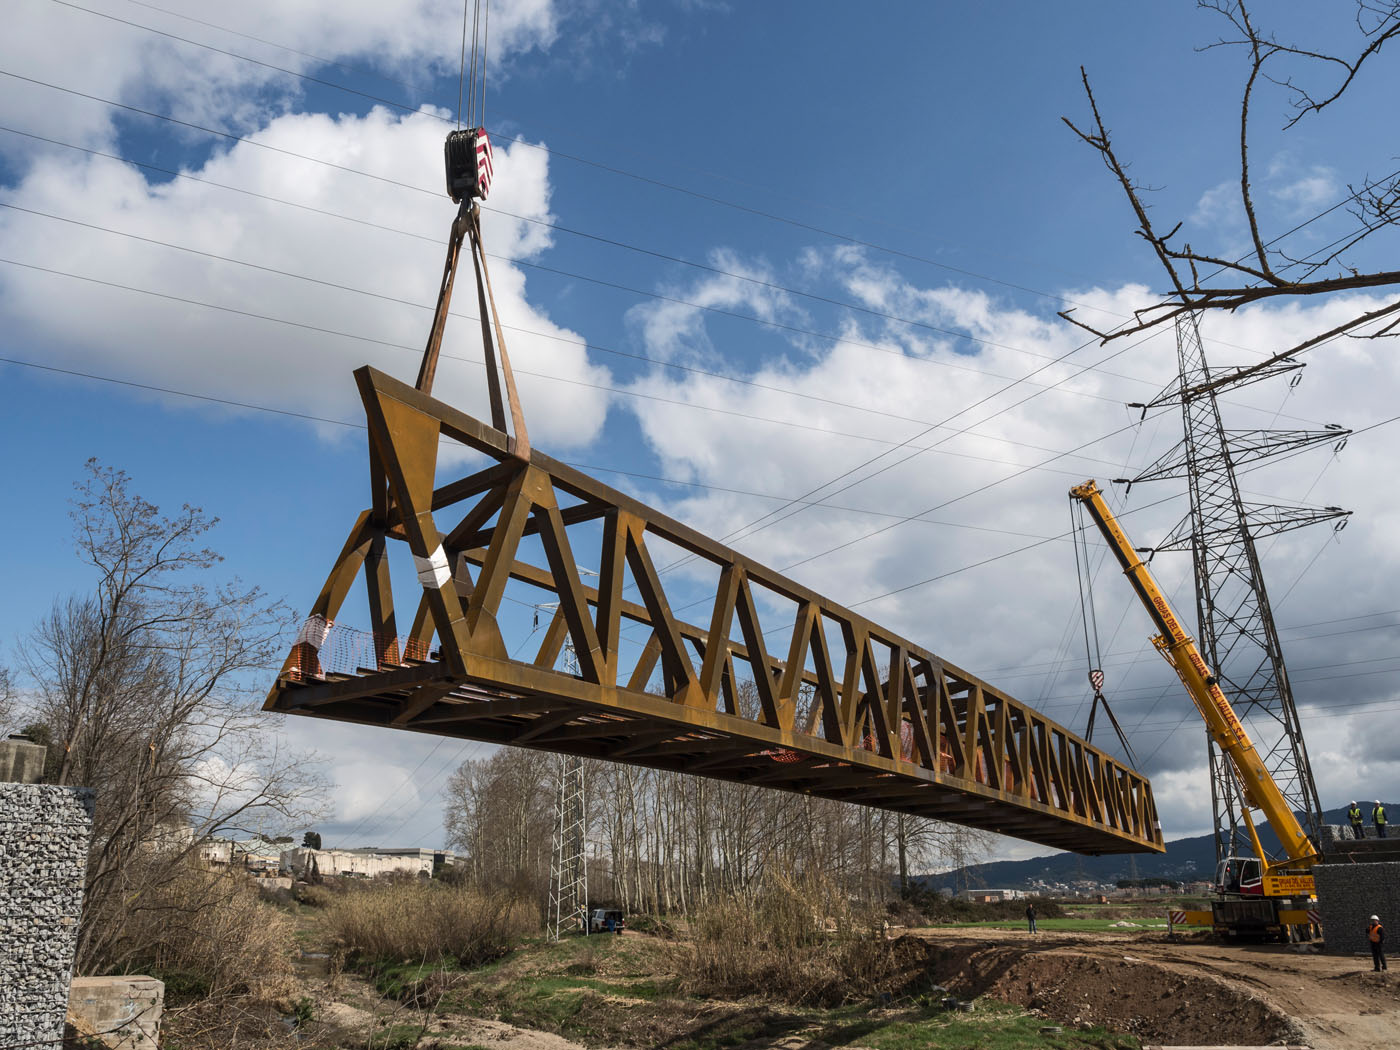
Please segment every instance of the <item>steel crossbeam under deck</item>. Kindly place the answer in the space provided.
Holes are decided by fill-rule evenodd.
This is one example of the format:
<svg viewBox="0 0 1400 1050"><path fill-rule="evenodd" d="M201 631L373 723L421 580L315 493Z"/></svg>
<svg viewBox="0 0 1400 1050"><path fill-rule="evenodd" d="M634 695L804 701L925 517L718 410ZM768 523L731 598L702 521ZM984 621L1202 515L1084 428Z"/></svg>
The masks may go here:
<svg viewBox="0 0 1400 1050"><path fill-rule="evenodd" d="M1050 846L1094 854L1163 850L1150 782L1032 709L920 647L629 497L526 446L518 456L514 438L373 369L355 372L368 417L372 503L355 525L320 595L303 630L265 704L269 710L555 751L774 787L967 824ZM340 675L322 670L317 647L362 572L374 641L374 665ZM691 555L713 576L707 626L683 622L674 614L651 552L659 547ZM503 597L510 584L546 591L554 612L532 657L513 658L527 638L506 639ZM403 642L396 626L386 544L404 541L417 559L416 614ZM467 477L437 487L439 444L445 437L491 461ZM577 658L577 676L558 666L566 638ZM585 583L574 552L598 568L596 585ZM640 655L624 659L628 629L639 631Z"/></svg>

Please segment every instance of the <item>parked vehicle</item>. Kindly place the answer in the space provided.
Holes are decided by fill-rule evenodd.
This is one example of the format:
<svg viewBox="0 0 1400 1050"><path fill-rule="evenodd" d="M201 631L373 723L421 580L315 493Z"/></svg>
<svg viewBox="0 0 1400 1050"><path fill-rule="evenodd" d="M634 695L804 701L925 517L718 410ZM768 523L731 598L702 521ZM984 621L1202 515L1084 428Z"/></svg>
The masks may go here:
<svg viewBox="0 0 1400 1050"><path fill-rule="evenodd" d="M604 932L621 934L626 925L623 911L615 909L595 909L590 912L589 923L589 933L600 933Z"/></svg>

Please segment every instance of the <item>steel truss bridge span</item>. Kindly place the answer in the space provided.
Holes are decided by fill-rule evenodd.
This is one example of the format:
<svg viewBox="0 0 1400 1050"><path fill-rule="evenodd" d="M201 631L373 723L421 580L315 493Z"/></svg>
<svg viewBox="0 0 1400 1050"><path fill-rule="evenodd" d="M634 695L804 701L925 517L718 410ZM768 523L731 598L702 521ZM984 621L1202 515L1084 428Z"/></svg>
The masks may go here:
<svg viewBox="0 0 1400 1050"><path fill-rule="evenodd" d="M371 507L358 518L264 706L275 711L574 754L789 790L968 825L1091 855L1164 850L1149 781L1048 718L921 647L586 475L516 441L509 435L367 366L355 371L370 434ZM327 632L361 576L374 639L362 666L332 668L323 659ZM652 555L661 550L696 558L682 579L688 595L706 573L712 581L708 626L677 618ZM414 622L401 638L391 588L389 541L405 542L416 562ZM501 611L507 586L532 588L550 614L536 647ZM488 465L440 487L437 483L440 445L454 442ZM625 630L637 631L641 654L624 660ZM562 668L566 640L577 661L577 674ZM585 580L575 551L598 570Z"/></svg>

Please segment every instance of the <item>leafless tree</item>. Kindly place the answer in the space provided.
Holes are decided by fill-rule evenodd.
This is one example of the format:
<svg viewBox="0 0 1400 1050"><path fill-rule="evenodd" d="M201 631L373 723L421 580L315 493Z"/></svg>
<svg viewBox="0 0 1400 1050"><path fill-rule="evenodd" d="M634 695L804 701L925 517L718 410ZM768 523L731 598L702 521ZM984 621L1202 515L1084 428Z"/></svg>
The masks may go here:
<svg viewBox="0 0 1400 1050"><path fill-rule="evenodd" d="M480 885L541 896L547 891L552 844L555 758L545 753L510 747L500 749L488 758L465 762L450 776L446 789L445 821L449 846L464 852L471 877Z"/></svg>
<svg viewBox="0 0 1400 1050"><path fill-rule="evenodd" d="M94 788L96 811L78 959L80 968L119 966L143 947L125 940L134 912L169 905L159 892L195 854L201 840L221 829L291 825L319 812L323 787L314 761L282 751L270 719L259 711L252 692L279 648L279 637L291 622L287 610L255 587L205 582L221 558L201 543L217 522L189 505L170 517L131 491L128 475L90 460L85 480L78 485L72 514L79 557L97 572L94 592L58 601L37 626L22 656L35 688L35 714L61 753L56 780Z"/></svg>
<svg viewBox="0 0 1400 1050"><path fill-rule="evenodd" d="M908 884L916 870L973 863L989 849L990 836L965 828L831 800L600 761L585 762L589 840L601 848L589 871L590 894L596 899L614 901L630 911L689 912L721 899L754 898L771 877L836 887L847 899L877 905ZM470 876L488 889L512 888L545 899L554 826L555 766L553 757L505 747L490 758L463 764L450 779L444 819L451 844L463 851ZM751 683L739 683L739 704L758 703Z"/></svg>
<svg viewBox="0 0 1400 1050"><path fill-rule="evenodd" d="M0 731L6 731L11 725L14 712L14 691L10 671L6 668L0 667Z"/></svg>
<svg viewBox="0 0 1400 1050"><path fill-rule="evenodd" d="M1079 321L1068 312L1064 316L1107 342L1164 325L1183 313L1206 309L1229 310L1282 297L1315 296L1400 286L1400 270L1358 270L1348 263L1356 249L1382 231L1393 231L1400 220L1400 169L1378 178L1367 176L1350 185L1347 199L1329 212L1350 215L1356 225L1314 253L1295 258L1285 249L1284 239L1297 228L1265 229L1255 191L1252 125L1265 92L1281 93L1285 101L1284 131L1310 118L1319 118L1359 83L1381 54L1400 34L1400 0L1355 0L1356 42L1351 52L1343 55L1284 41L1258 23L1243 0L1198 0L1198 7L1221 17L1228 28L1225 35L1200 50L1235 48L1246 56L1238 113L1238 156L1233 174L1251 247L1241 256L1223 250L1198 249L1179 238L1183 222L1162 224L1154 217L1147 196L1151 188L1130 175L1131 166L1115 144L1085 71L1080 71L1092 119L1083 125L1064 119L1075 134L1097 152L1134 212L1137 233L1151 248L1169 280L1162 300L1137 310L1132 321L1106 332ZM1400 333L1400 300L1361 312L1327 332L1319 333L1251 369L1258 370L1343 334L1380 336Z"/></svg>

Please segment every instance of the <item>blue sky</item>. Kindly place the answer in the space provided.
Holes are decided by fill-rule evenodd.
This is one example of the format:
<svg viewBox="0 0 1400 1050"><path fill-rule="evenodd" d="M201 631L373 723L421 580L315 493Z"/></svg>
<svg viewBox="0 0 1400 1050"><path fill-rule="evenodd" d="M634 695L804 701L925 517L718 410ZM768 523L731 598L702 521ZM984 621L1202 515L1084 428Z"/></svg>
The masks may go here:
<svg viewBox="0 0 1400 1050"><path fill-rule="evenodd" d="M1139 425L1122 404L1152 395L1174 371L1169 340L1097 348L1054 316L1066 303L1107 324L1149 301L1161 281L1103 167L1059 119L1087 117L1078 68L1087 67L1107 119L1161 217L1179 216L1193 242L1231 253L1245 246L1232 186L1241 57L1229 48L1199 52L1223 27L1192 4L748 4L532 0L494 4L486 113L499 153L485 230L532 434L540 447L719 536L783 504L726 488L791 498L986 397L941 447L735 544L848 604L936 575L942 580L861 609L1080 729L1084 658L1067 624L1077 602L1069 543L990 560L1065 527L1064 490L1077 479L1131 474L1177 440L1180 420L1168 412ZM356 424L352 368L366 362L412 380L453 207L441 193L440 142L457 99L460 7L426 0L406 8L255 1L215 12L191 2L15 0L0 60L0 350L0 357ZM88 456L125 469L152 501L197 504L219 517L225 570L305 608L366 496L363 431L0 363L0 427L15 511L4 519L3 661L15 665L26 633L55 597L89 585L69 542L66 499ZM1341 457L1304 457L1249 479L1254 496L1347 505L1357 516L1344 537L1297 533L1268 546L1266 564L1326 805L1400 788L1400 747L1363 743L1366 728L1394 722L1396 514L1385 428L1358 437ZM1256 109L1256 197L1271 229L1286 229L1343 199L1346 185L1396 166L1380 100L1395 98L1396 67L1377 63L1336 111L1281 134L1285 98L1267 94ZM328 839L439 841L438 789L460 745L316 723L277 730L333 759L343 790ZM1111 682L1155 782L1169 835L1199 833L1210 820L1200 733L1147 644L1147 623L1109 573L1099 591L1114 632ZM1317 353L1297 391L1265 384L1226 399L1234 426L1368 425L1391 416L1398 376L1387 344L1351 343ZM1252 361L1363 302L1355 298L1213 318L1206 331L1213 362ZM482 401L470 321L450 327L439 394L480 414ZM1311 4L1270 5L1281 34L1332 44L1355 32L1345 9L1321 25ZM1147 544L1184 510L1180 499L1128 519ZM1302 255L1347 227L1341 211L1289 241ZM890 519L958 497L930 518L860 539ZM1156 563L1169 587L1180 587L1186 567L1165 557ZM124 111L76 92L165 115L184 124ZM1082 346L1032 383L1008 384ZM1130 498L1127 510L1174 494L1164 488ZM1384 241L1351 261L1362 268L1383 257Z"/></svg>

